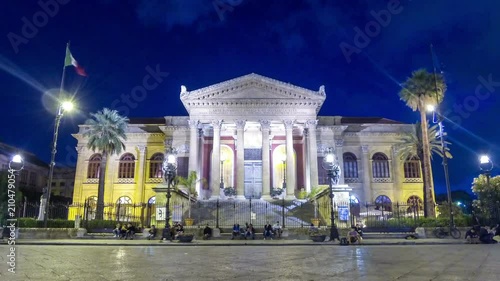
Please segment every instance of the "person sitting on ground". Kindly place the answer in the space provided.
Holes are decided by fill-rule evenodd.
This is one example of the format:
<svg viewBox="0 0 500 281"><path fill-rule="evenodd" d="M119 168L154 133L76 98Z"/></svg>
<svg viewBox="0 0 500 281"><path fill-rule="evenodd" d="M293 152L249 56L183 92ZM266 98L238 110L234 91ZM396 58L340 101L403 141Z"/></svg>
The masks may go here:
<svg viewBox="0 0 500 281"><path fill-rule="evenodd" d="M122 224L116 224L115 229L113 229L114 238L116 238L120 237L121 225Z"/></svg>
<svg viewBox="0 0 500 281"><path fill-rule="evenodd" d="M175 232L175 239L179 239L177 238L184 233L184 229L182 224L178 222L177 221Z"/></svg>
<svg viewBox="0 0 500 281"><path fill-rule="evenodd" d="M281 238L282 230L282 228L279 222L278 220L273 226L272 228L274 236L275 235L277 234L278 238Z"/></svg>
<svg viewBox="0 0 500 281"><path fill-rule="evenodd" d="M126 235L125 239L130 238L130 240L133 240L136 230L136 228L130 223L128 223L127 226Z"/></svg>
<svg viewBox="0 0 500 281"><path fill-rule="evenodd" d="M472 228L467 231L465 235L465 239L466 239L468 243L473 244L478 244L479 242L479 236L477 232L473 226Z"/></svg>
<svg viewBox="0 0 500 281"><path fill-rule="evenodd" d="M268 222L264 227L264 240L266 240L266 238L270 238L272 241L273 237L273 230L272 225Z"/></svg>
<svg viewBox="0 0 500 281"><path fill-rule="evenodd" d="M203 231L203 239L206 240L210 239L212 236L212 230L209 226L208 224L207 224Z"/></svg>
<svg viewBox="0 0 500 281"><path fill-rule="evenodd" d="M479 234L479 239L482 243L487 244L493 244L498 242L495 240L493 240L494 234L493 232L492 234L489 226L484 226L486 227L481 227Z"/></svg>
<svg viewBox="0 0 500 281"><path fill-rule="evenodd" d="M240 228L239 224L234 224L233 227L232 232L232 236L231 240L232 240L236 237L240 236Z"/></svg>
<svg viewBox="0 0 500 281"><path fill-rule="evenodd" d="M347 241L348 239L349 244L353 244L356 243L360 244L361 242L361 237L357 231L355 226L352 226L351 230L348 234Z"/></svg>
<svg viewBox="0 0 500 281"><path fill-rule="evenodd" d="M314 234L319 232L319 230L312 222L309 228L309 234Z"/></svg>
<svg viewBox="0 0 500 281"><path fill-rule="evenodd" d="M154 240L155 236L156 238L157 232L157 227L156 229L155 225L152 225L151 229L147 232L149 233L147 239L150 240Z"/></svg>
<svg viewBox="0 0 500 281"><path fill-rule="evenodd" d="M122 239L122 238L126 238L127 230L127 226L126 224L122 224L121 226L119 238Z"/></svg>
<svg viewBox="0 0 500 281"><path fill-rule="evenodd" d="M253 241L255 238L255 229L252 224L249 224L249 225L246 230L245 235L245 239L247 239L247 237L251 237Z"/></svg>
<svg viewBox="0 0 500 281"><path fill-rule="evenodd" d="M362 227L360 224L356 224L355 229L358 233L361 238L362 238L363 234Z"/></svg>

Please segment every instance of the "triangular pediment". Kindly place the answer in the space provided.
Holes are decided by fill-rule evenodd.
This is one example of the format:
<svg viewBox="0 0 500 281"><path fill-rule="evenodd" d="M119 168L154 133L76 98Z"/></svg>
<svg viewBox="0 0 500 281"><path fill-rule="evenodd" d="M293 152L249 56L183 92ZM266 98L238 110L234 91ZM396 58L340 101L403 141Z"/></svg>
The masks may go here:
<svg viewBox="0 0 500 281"><path fill-rule="evenodd" d="M205 87L197 90L189 91L183 86L181 90L181 99L184 103L190 101L218 101L226 102L232 100L307 100L318 102L322 102L326 97L323 85L318 91L314 91L263 76L254 73Z"/></svg>

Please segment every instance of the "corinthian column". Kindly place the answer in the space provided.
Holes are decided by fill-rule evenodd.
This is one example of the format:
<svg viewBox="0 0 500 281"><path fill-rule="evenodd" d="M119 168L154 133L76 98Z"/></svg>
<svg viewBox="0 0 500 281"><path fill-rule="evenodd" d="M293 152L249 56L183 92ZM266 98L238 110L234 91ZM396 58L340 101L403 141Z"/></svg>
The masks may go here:
<svg viewBox="0 0 500 281"><path fill-rule="evenodd" d="M211 174L212 190L214 194L220 193L220 174L221 170L220 169L220 133L222 124L222 120L213 120L211 123L213 127L213 140L212 161Z"/></svg>
<svg viewBox="0 0 500 281"><path fill-rule="evenodd" d="M237 177L236 196L240 198L244 198L244 130L246 122L245 120L236 120L235 122L237 129L237 144L236 142L237 149L236 153L237 159L236 158L237 170Z"/></svg>
<svg viewBox="0 0 500 281"><path fill-rule="evenodd" d="M369 147L366 145L362 145L361 148L362 152L363 170L363 182L364 198L365 202L371 202L375 199L372 198L371 189L371 169L369 155Z"/></svg>
<svg viewBox="0 0 500 281"><path fill-rule="evenodd" d="M317 120L308 120L306 123L308 130L308 138L309 136L308 143L308 157L310 172L310 188L317 187L318 185L318 172L317 149L317 143L316 132ZM307 190L308 194L311 190Z"/></svg>
<svg viewBox="0 0 500 281"><path fill-rule="evenodd" d="M392 154L393 152L392 159L393 159L392 164L393 175L394 197L394 201L399 202L404 202L403 198L402 197L402 186L403 180L401 166L402 166L401 161L402 160L399 155L399 151L397 146L393 146L392 149Z"/></svg>
<svg viewBox="0 0 500 281"><path fill-rule="evenodd" d="M144 177L146 168L145 169L146 159L146 146L144 145L139 145L136 147L138 152L138 157L137 157L139 161L138 165L138 169L137 190L137 196L135 202L138 203L145 203L144 200L143 195L144 193L145 181Z"/></svg>
<svg viewBox="0 0 500 281"><path fill-rule="evenodd" d="M262 195L267 198L270 197L270 144L269 140L270 130L270 120L260 120L261 127L262 139Z"/></svg>
<svg viewBox="0 0 500 281"><path fill-rule="evenodd" d="M188 162L189 168L189 172L194 171L197 173L198 178L201 178L201 176L198 169L198 127L199 121L197 120L188 120L188 122L190 129L189 163ZM196 185L196 190L199 197L200 195L200 189L199 180Z"/></svg>
<svg viewBox="0 0 500 281"><path fill-rule="evenodd" d="M287 156L286 163L286 193L287 197L294 197L294 193L296 188L296 178L294 172L294 161L293 138L293 128L294 120L284 120L285 129L286 135L286 158Z"/></svg>
<svg viewBox="0 0 500 281"><path fill-rule="evenodd" d="M341 172L339 182L341 185L345 183L344 178L345 172L344 174L343 151L343 146L344 140L342 139L335 139L336 152L337 160L338 158L338 163L340 167Z"/></svg>

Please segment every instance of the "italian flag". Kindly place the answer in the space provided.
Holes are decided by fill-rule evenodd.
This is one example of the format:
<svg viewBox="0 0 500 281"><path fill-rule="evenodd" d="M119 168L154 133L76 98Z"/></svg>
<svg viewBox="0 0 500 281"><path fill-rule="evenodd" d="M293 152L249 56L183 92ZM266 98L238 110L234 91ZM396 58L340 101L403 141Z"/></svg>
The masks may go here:
<svg viewBox="0 0 500 281"><path fill-rule="evenodd" d="M64 67L70 66L74 66L76 71L78 75L84 76L88 76L87 75L83 67L80 65L78 63L74 58L71 53L69 47L69 43L66 49L66 54Z"/></svg>

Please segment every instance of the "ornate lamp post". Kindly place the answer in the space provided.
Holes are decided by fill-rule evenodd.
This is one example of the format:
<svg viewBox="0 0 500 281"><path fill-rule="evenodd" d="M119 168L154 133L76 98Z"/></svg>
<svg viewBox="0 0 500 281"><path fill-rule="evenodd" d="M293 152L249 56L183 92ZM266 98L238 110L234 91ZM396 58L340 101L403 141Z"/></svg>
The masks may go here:
<svg viewBox="0 0 500 281"><path fill-rule="evenodd" d="M328 177L329 181L329 186L331 209L331 221L330 240L333 241L336 239L340 239L339 236L338 230L335 224L334 213L334 205L333 198L334 200L333 187L333 182L338 183L339 170L339 166L336 160L335 154L333 152L333 148L327 148L323 159L322 166L327 172Z"/></svg>
<svg viewBox="0 0 500 281"><path fill-rule="evenodd" d="M57 145L58 133L60 122L64 112L73 110L73 103L69 101L65 101L60 104L58 108L57 114L55 120L55 124L54 128L52 148L51 157L48 181L46 191L47 191L46 198L47 198L46 203L44 210L44 214L43 218L44 222L44 226L46 229L49 213L49 209L51 193L52 182L53 178L53 174L55 163L55 156L57 151L56 149Z"/></svg>
<svg viewBox="0 0 500 281"><path fill-rule="evenodd" d="M285 192L286 188L286 158L287 160L286 154L283 154L281 159L283 163L283 180L282 187L283 191L281 192Z"/></svg>
<svg viewBox="0 0 500 281"><path fill-rule="evenodd" d="M164 173L164 177L167 183L167 188L166 199L167 197L166 205L166 209L165 216L166 214L165 223L165 227L163 233L163 238L170 238L170 227L169 223L170 217L170 209L171 187L174 179L175 179L177 167L177 159L176 152L170 147L167 151L165 160L164 160L162 168Z"/></svg>
<svg viewBox="0 0 500 281"><path fill-rule="evenodd" d="M491 172L493 168L493 164L490 158L486 155L482 155L480 158L480 169L482 174L486 176L486 180L488 188L489 190L490 186L490 180ZM495 220L498 221L498 216L499 210L497 209L498 210L494 210ZM498 203L497 201L495 207L498 208Z"/></svg>

